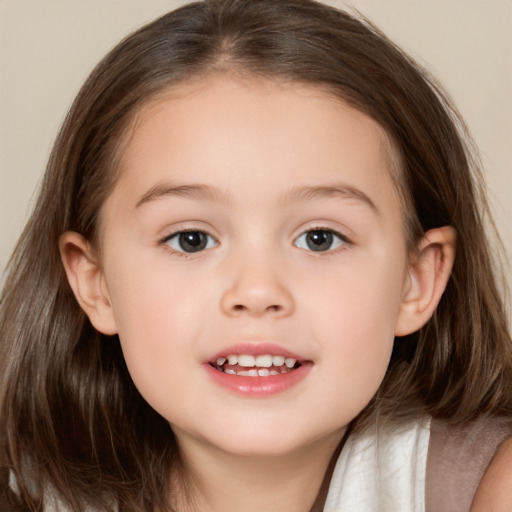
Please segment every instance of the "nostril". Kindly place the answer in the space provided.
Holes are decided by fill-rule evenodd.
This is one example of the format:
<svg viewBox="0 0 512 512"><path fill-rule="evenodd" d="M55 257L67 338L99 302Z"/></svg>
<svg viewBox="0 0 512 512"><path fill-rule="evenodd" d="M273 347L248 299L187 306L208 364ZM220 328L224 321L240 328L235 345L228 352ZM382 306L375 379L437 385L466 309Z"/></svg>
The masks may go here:
<svg viewBox="0 0 512 512"><path fill-rule="evenodd" d="M279 312L283 309L282 306L278 305L271 305L264 308L264 311L274 313ZM233 305L232 310L238 312L244 311L251 308L249 308L242 304L237 304Z"/></svg>
<svg viewBox="0 0 512 512"><path fill-rule="evenodd" d="M273 316L285 315L291 313L293 309L293 301L292 297L287 290L277 286L271 286L267 284L265 286L249 285L245 282L244 286L240 285L230 287L222 293L219 304L223 312L228 315L240 316L246 314L250 316L268 315Z"/></svg>

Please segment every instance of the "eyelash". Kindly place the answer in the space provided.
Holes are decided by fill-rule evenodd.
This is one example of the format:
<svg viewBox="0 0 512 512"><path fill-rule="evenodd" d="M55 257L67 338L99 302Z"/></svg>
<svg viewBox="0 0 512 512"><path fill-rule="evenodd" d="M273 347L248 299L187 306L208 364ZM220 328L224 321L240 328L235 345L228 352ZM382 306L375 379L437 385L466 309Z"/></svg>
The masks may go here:
<svg viewBox="0 0 512 512"><path fill-rule="evenodd" d="M346 236L333 229L319 226L313 226L302 232L294 241L294 245L297 247L313 253L328 253L337 252L353 244ZM220 243L211 235L205 231L198 229L185 229L171 234L160 240L160 244L167 246L172 252L180 256L188 257L197 252L201 252L216 246ZM199 246L198 250L185 250L182 245L184 241L181 237L199 235L200 235ZM320 235L324 238L324 242L318 244L319 251L313 248L307 243L314 242L314 237ZM170 242L176 240L181 247L173 247ZM321 248L325 244L330 245L325 249ZM329 247L336 243L336 247ZM304 237L304 241L298 242Z"/></svg>

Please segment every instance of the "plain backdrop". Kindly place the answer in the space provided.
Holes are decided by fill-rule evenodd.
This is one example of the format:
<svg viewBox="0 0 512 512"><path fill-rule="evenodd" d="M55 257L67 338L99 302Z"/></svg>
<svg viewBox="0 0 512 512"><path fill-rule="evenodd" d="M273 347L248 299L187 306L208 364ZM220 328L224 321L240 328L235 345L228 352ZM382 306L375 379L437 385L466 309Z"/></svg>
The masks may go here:
<svg viewBox="0 0 512 512"><path fill-rule="evenodd" d="M105 53L123 37L149 20L185 2L168 0L0 0L0 285L8 258L27 218L55 135L76 92L92 68ZM512 250L512 0L354 0L350 2L331 0L332 5L358 10L380 27L386 34L435 75L445 87L465 119L481 151L493 211L510 259Z"/></svg>

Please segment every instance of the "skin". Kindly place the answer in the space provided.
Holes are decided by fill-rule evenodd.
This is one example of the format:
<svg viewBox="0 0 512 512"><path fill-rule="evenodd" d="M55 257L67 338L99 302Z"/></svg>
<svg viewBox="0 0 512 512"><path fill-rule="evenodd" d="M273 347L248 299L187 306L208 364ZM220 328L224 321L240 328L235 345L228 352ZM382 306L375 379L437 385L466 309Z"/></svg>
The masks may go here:
<svg viewBox="0 0 512 512"><path fill-rule="evenodd" d="M269 81L236 79L221 75L174 90L145 107L138 115L123 156L119 181L101 212L101 257L78 233L66 233L61 239L61 251L72 289L97 330L109 334L118 333L131 376L143 397L172 424L188 475L193 475L195 506L184 499L176 508L212 511L310 510L330 458L351 420L366 406L384 377L395 337L419 329L430 317L444 289L453 262L455 238L450 227L429 231L413 256L407 253L400 203L391 177L389 144L381 128L372 119L318 90L295 84L281 85ZM203 365L225 349L243 341L255 345L270 341L313 363L306 377L286 391L266 396L242 396L214 383ZM200 230L209 234L207 249L191 254L184 253L171 235L184 230ZM314 251L304 242L306 233L314 228L338 233L330 250Z"/></svg>
<svg viewBox="0 0 512 512"><path fill-rule="evenodd" d="M471 512L509 512L512 508L512 478L511 474L512 462L512 439L508 439L500 448L491 462L484 475L477 489L471 508Z"/></svg>

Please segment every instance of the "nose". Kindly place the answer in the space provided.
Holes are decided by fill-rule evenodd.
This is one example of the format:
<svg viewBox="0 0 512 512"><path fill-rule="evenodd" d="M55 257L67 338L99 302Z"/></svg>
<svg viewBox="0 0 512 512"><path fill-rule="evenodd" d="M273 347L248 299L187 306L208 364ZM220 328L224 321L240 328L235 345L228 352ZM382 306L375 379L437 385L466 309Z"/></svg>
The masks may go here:
<svg viewBox="0 0 512 512"><path fill-rule="evenodd" d="M228 283L223 292L220 305L223 312L230 316L237 316L246 315L254 317L262 316L283 317L290 315L294 309L294 302L290 289L285 285L282 273L267 262L261 259L257 261L251 259L230 268Z"/></svg>

